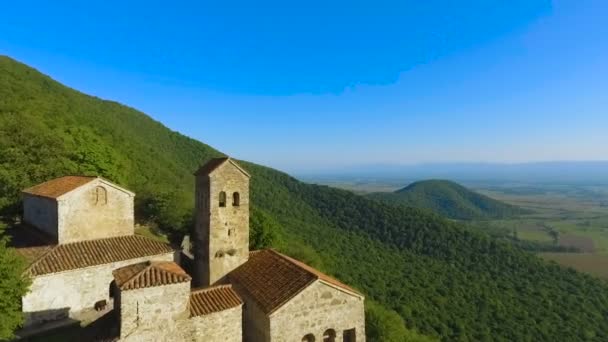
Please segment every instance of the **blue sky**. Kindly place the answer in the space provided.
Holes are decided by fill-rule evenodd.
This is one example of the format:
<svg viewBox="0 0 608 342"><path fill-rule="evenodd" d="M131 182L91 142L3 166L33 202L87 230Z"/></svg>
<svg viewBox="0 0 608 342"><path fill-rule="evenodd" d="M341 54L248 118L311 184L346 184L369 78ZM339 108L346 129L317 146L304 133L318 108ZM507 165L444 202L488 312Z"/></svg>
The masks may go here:
<svg viewBox="0 0 608 342"><path fill-rule="evenodd" d="M523 0L431 1L305 1L207 2L113 1L10 2L0 12L0 53L11 56L78 90L140 109L171 128L209 144L236 157L295 172L364 164L468 161L511 162L558 160L608 160L608 1L545 1Z"/></svg>

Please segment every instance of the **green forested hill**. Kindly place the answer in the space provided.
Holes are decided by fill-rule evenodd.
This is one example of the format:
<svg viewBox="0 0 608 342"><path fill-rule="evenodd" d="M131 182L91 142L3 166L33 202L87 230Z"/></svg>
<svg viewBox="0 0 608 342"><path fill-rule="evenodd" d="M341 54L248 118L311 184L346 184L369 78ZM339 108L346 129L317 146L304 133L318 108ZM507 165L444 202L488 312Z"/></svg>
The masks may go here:
<svg viewBox="0 0 608 342"><path fill-rule="evenodd" d="M407 206L429 209L449 218L465 220L474 219L501 218L525 213L526 211L520 208L499 201L473 191L457 183L445 180L427 180L412 183L406 187L391 193L375 193L368 195L373 198L393 203L403 204Z"/></svg>
<svg viewBox="0 0 608 342"><path fill-rule="evenodd" d="M500 242L423 210L389 205L336 189L302 183L286 174L262 166L242 162L252 174L252 200L255 207L252 225L265 224L279 237L273 242L277 247L322 269L361 290L367 295L370 340L393 341L420 340L413 331L444 340L563 341L608 340L608 285L600 280L550 264L505 242ZM136 191L138 220L154 220L163 229L179 237L190 227L193 191L193 170L210 158L222 154L208 146L171 131L134 109L85 95L61 85L32 69L5 57L0 58L0 209L7 218L19 211L18 193L20 189L56 176L71 174L98 174Z"/></svg>

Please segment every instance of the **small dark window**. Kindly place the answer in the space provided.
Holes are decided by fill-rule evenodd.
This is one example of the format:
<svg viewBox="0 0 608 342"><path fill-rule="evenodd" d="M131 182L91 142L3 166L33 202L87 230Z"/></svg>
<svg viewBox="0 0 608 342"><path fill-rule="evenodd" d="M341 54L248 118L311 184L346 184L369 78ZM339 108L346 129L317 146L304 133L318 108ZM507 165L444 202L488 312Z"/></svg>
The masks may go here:
<svg viewBox="0 0 608 342"><path fill-rule="evenodd" d="M301 341L304 342L314 342L315 340L315 338L313 334L308 334L304 336Z"/></svg>
<svg viewBox="0 0 608 342"><path fill-rule="evenodd" d="M234 192L233 195L233 206L240 206L240 194L238 192Z"/></svg>
<svg viewBox="0 0 608 342"><path fill-rule="evenodd" d="M323 342L335 342L336 334L335 330L331 329L329 329L325 331L323 335Z"/></svg>
<svg viewBox="0 0 608 342"><path fill-rule="evenodd" d="M226 207L226 193L223 191L219 193L219 207Z"/></svg>
<svg viewBox="0 0 608 342"><path fill-rule="evenodd" d="M344 330L343 335L343 342L356 342L356 332L355 328L351 328L353 329Z"/></svg>

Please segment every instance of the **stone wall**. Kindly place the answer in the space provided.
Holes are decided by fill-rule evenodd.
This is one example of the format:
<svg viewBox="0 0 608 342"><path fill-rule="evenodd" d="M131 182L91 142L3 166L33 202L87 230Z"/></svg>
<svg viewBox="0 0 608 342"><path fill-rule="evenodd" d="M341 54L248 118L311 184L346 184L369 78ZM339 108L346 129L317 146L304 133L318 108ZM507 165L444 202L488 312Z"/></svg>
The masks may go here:
<svg viewBox="0 0 608 342"><path fill-rule="evenodd" d="M230 309L201 316L193 317L189 320L193 330L193 336L192 341L207 342L239 342L243 341L242 329L243 315L243 309L241 305Z"/></svg>
<svg viewBox="0 0 608 342"><path fill-rule="evenodd" d="M243 300L246 303L243 308L243 341L250 342L266 342L270 341L270 321L267 315L263 312L252 298L237 284L233 284L233 288Z"/></svg>
<svg viewBox="0 0 608 342"><path fill-rule="evenodd" d="M57 202L53 199L25 194L23 195L24 217L24 221L29 224L36 227L41 230L56 238L58 235L57 229L58 215Z"/></svg>
<svg viewBox="0 0 608 342"><path fill-rule="evenodd" d="M123 291L119 291L117 303L120 303L120 308L116 308L120 315L120 336L123 341L143 341L153 337L152 341L167 341L176 340L185 333L182 329L178 329L177 321L188 320L189 313L190 281L182 283Z"/></svg>
<svg viewBox="0 0 608 342"><path fill-rule="evenodd" d="M272 341L301 341L306 334L313 334L316 341L323 341L324 333L330 329L336 332L335 341L349 341L343 339L344 332L355 328L356 342L365 342L364 298L349 294L318 280L311 285L283 306L270 315L270 332Z"/></svg>
<svg viewBox="0 0 608 342"><path fill-rule="evenodd" d="M58 233L59 243L64 243L128 235L134 235L134 196L100 179L96 179L63 196L58 199Z"/></svg>
<svg viewBox="0 0 608 342"><path fill-rule="evenodd" d="M46 321L63 318L68 315L73 316L80 311L93 308L96 302L109 299L110 285L113 280L112 271L118 268L148 260L167 261L174 261L174 253L168 253L161 255L134 259L113 263L35 277L28 293L22 299L23 311L26 317L25 325L29 326Z"/></svg>
<svg viewBox="0 0 608 342"><path fill-rule="evenodd" d="M230 162L226 162L219 167L209 175L197 175L197 188L196 195L202 197L196 199L197 220L194 235L195 254L200 256L199 261L195 261L195 270L203 273L201 283L197 283L199 277L195 276L195 286L209 286L222 281L225 275L248 260L249 250L249 178ZM226 193L225 207L220 206L220 192ZM239 206L233 205L234 193L239 193Z"/></svg>

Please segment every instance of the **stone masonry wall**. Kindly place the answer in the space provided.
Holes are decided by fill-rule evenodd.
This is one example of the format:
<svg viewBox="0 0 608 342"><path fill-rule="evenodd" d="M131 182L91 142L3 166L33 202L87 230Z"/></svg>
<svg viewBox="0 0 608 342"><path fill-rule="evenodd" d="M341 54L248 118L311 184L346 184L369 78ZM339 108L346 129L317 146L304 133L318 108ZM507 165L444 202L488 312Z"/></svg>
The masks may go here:
<svg viewBox="0 0 608 342"><path fill-rule="evenodd" d="M97 301L109 299L110 285L113 280L112 271L118 268L148 260L165 261L174 261L174 253L168 253L160 255L128 260L114 263L35 277L28 293L22 299L23 311L26 317L25 325L29 326L46 321L62 318L68 315L72 316L82 310L91 309Z"/></svg>
<svg viewBox="0 0 608 342"><path fill-rule="evenodd" d="M266 342L270 341L270 322L268 316L263 312L252 298L237 284L232 284L235 290L243 300L246 303L243 308L243 341L248 342Z"/></svg>
<svg viewBox="0 0 608 342"><path fill-rule="evenodd" d="M243 309L241 305L230 309L206 315L190 318L189 321L193 328L193 336L192 341L203 342L239 342L243 341L242 329L243 315Z"/></svg>
<svg viewBox="0 0 608 342"><path fill-rule="evenodd" d="M134 196L112 186L100 179L96 179L63 196L58 199L58 227L59 243L64 243L128 235L134 235Z"/></svg>
<svg viewBox="0 0 608 342"><path fill-rule="evenodd" d="M208 272L204 283L194 286L207 286L221 282L225 275L248 260L249 232L249 178L228 161L211 173L207 181L199 179L196 181L197 186L205 186L209 189L197 189L196 193L202 196L208 194L209 200L197 199L197 221L196 227L198 236L194 242L196 248L206 248L203 263L208 264ZM226 192L226 207L219 207L220 192ZM240 202L238 206L233 205L235 191L239 193ZM199 178L208 177L200 174ZM199 262L198 270L202 269Z"/></svg>
<svg viewBox="0 0 608 342"><path fill-rule="evenodd" d="M364 299L343 292L318 280L311 285L270 316L270 326L271 338L272 342L285 341L301 341L306 334L313 334L316 341L323 341L323 335L326 330L333 329L336 333L336 341L343 341L344 330L355 329L357 342L365 342Z"/></svg>
<svg viewBox="0 0 608 342"><path fill-rule="evenodd" d="M188 320L189 313L190 281L182 283L132 290L120 291L119 297L120 309L120 338L125 341L160 341L185 340L187 333L182 329L178 329L177 321Z"/></svg>
<svg viewBox="0 0 608 342"><path fill-rule="evenodd" d="M23 195L24 217L24 221L29 224L36 227L41 230L56 238L58 234L57 229L58 214L57 203L54 199L52 199L25 194Z"/></svg>

